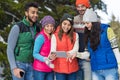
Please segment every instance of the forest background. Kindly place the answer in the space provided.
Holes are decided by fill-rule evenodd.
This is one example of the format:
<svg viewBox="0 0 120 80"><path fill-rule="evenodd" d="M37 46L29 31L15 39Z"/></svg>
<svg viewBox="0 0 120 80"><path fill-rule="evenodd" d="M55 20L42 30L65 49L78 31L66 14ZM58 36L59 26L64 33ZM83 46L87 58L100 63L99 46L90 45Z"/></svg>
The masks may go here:
<svg viewBox="0 0 120 80"><path fill-rule="evenodd" d="M0 80L12 80L11 77L10 69L8 61L6 54L7 42L8 35L11 28L13 24L14 24L23 18L24 14L24 4L28 3L29 2L34 1L38 2L39 6L39 19L38 21L43 17L46 15L50 15L54 17L56 21L56 23L59 23L60 19L64 13L68 13L73 15L77 15L77 12L75 8L75 0L0 0ZM120 33L119 35L120 27L120 23L119 21L115 21L116 18L114 16L113 14L112 19L109 24L114 31L117 37L118 43L120 47ZM106 11L107 9L105 3L100 0L90 0L91 6L94 10L99 9L105 12L106 13L107 13Z"/></svg>

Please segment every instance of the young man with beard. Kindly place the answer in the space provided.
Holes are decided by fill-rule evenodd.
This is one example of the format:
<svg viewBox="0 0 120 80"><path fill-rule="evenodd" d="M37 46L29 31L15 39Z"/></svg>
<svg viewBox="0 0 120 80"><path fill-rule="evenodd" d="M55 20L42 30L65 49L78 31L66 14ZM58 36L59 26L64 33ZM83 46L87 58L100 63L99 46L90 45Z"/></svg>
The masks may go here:
<svg viewBox="0 0 120 80"><path fill-rule="evenodd" d="M11 30L8 37L8 38L7 55L9 63L10 63L11 71L13 80L33 80L33 68L32 70L33 55L32 57L33 52L34 38L37 32L37 29L36 22L38 18L38 4L35 2L30 2L25 5L25 17L19 22L14 25Z"/></svg>
<svg viewBox="0 0 120 80"><path fill-rule="evenodd" d="M78 33L79 37L79 50L80 54L82 51L83 53L85 48L84 43L84 28L85 28L84 24L82 20L83 20L83 16L87 8L90 8L90 4L89 0L76 0L76 10L78 11L78 15L74 17L74 28L77 33ZM83 58L79 59L79 69L78 73L77 80L91 80L91 71L89 59L81 59Z"/></svg>

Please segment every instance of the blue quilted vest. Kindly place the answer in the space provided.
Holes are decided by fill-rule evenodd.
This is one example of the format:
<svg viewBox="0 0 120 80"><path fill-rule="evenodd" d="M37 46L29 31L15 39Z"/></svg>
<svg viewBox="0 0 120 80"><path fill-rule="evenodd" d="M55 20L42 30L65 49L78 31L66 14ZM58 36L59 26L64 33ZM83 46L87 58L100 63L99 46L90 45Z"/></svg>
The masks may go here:
<svg viewBox="0 0 120 80"><path fill-rule="evenodd" d="M115 57L115 56L110 43L107 36L107 30L109 26L105 24L101 24L101 32L100 39L100 43L97 48L97 50L93 51L91 47L90 49L90 43L88 43L88 49L90 53L91 65L92 71L99 70L108 69L113 68L117 68L117 61Z"/></svg>

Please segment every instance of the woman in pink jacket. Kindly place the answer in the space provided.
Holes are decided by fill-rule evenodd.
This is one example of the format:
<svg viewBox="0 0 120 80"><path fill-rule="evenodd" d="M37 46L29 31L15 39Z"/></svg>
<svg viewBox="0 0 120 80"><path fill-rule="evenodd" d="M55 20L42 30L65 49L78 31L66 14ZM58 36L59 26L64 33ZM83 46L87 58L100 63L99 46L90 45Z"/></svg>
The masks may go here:
<svg viewBox="0 0 120 80"><path fill-rule="evenodd" d="M55 54L53 54L49 57L48 57L50 52L51 40L51 35L54 30L55 22L54 18L50 16L46 16L41 20L40 24L41 23L43 29L42 30L36 37L34 47L33 53L34 59L33 65L34 73L34 80L54 80L54 74L52 70L52 68L55 66L51 64L48 62L52 62L48 60L54 60L55 58Z"/></svg>

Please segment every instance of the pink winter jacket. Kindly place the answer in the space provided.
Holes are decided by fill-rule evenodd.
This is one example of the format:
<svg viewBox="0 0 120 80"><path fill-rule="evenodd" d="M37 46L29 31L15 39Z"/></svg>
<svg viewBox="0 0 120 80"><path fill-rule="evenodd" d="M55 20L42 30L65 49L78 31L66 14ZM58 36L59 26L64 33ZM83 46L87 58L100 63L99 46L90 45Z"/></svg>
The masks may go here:
<svg viewBox="0 0 120 80"><path fill-rule="evenodd" d="M45 57L48 57L49 53L50 53L51 41L44 32L44 30L42 30L38 35L40 34L44 36L44 40L45 40L39 52L39 54ZM33 66L34 70L46 72L51 72L53 70L48 66L47 66L45 62L42 62L36 59L34 59Z"/></svg>

